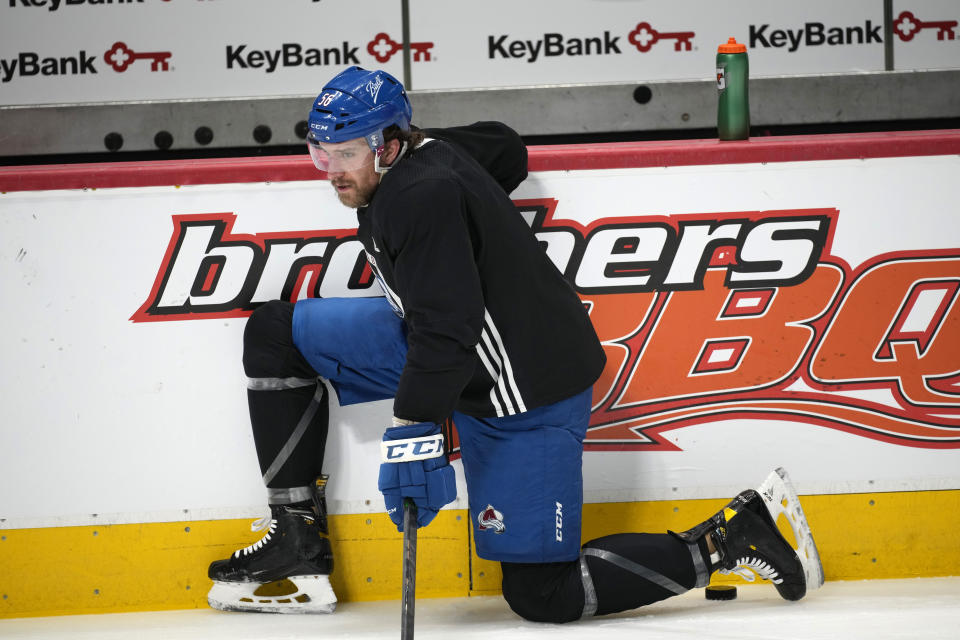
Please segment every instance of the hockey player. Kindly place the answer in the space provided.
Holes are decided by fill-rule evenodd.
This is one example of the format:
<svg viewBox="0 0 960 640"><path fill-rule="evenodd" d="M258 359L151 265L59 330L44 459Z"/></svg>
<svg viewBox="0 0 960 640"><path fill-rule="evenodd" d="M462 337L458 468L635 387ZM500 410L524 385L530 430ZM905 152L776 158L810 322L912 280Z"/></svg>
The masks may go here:
<svg viewBox="0 0 960 640"><path fill-rule="evenodd" d="M745 491L710 519L684 533L611 535L580 545L582 498L582 450L591 408L591 387L604 368L605 356L581 301L544 252L507 195L527 177L525 146L514 131L494 121L456 128L418 130L410 125L411 107L401 83L385 72L351 67L326 83L309 116L308 150L343 204L357 210L359 236L384 298L316 299L262 304L250 317L245 330L243 359L254 438L271 510L264 539L210 566L210 605L223 609L288 612L330 612L337 602L329 583L333 555L326 533L326 505L313 480L320 474L327 431L328 383L342 405L393 398L393 423L384 429L379 485L390 517L401 528L403 497L414 498L421 528L456 497L454 474L440 445L443 423L452 417L457 427L478 555L502 563L504 597L515 612L529 620L562 622L634 608L706 585L713 571L750 571L774 583L781 596L794 601L823 579L805 567L816 555L811 539L798 534L805 551L798 555L773 524L781 499L801 521L800 505L775 482L762 491Z"/></svg>

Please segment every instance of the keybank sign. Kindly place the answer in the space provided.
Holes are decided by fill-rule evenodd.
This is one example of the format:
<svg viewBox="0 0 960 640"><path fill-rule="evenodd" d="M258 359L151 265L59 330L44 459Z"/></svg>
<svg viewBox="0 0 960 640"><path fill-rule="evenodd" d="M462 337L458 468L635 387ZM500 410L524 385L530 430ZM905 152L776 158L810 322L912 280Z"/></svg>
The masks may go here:
<svg viewBox="0 0 960 640"><path fill-rule="evenodd" d="M796 29L771 29L769 24L749 25L749 47L780 48L787 47L789 52L795 52L802 46L812 47L825 45L829 46L882 43L882 24L875 24L869 19L861 26L829 27L819 22L809 22Z"/></svg>
<svg viewBox="0 0 960 640"><path fill-rule="evenodd" d="M98 74L97 69L93 66L97 56L90 56L84 49L72 56L45 57L35 52L22 52L11 58L0 58L0 83L8 83L16 77L69 75Z"/></svg>
<svg viewBox="0 0 960 640"><path fill-rule="evenodd" d="M35 8L45 8L49 11L57 11L61 6L80 5L112 5L143 4L144 0L8 0L9 7L14 8L18 7Z"/></svg>

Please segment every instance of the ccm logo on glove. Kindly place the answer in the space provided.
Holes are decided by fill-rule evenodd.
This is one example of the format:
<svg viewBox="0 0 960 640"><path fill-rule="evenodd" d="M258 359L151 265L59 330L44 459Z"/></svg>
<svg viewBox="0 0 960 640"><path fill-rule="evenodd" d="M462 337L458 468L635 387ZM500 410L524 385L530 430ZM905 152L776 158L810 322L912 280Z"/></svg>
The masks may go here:
<svg viewBox="0 0 960 640"><path fill-rule="evenodd" d="M444 441L442 434L399 440L381 441L382 462L395 463L429 459L442 456L444 451L443 445Z"/></svg>
<svg viewBox="0 0 960 640"><path fill-rule="evenodd" d="M379 469L378 488L383 493L386 511L401 532L403 528L404 499L411 499L417 507L417 526L423 527L430 523L442 507L456 499L456 480L454 471L444 454L444 441L440 426L435 423L417 423L410 425L396 426L385 429L381 446L382 462Z"/></svg>

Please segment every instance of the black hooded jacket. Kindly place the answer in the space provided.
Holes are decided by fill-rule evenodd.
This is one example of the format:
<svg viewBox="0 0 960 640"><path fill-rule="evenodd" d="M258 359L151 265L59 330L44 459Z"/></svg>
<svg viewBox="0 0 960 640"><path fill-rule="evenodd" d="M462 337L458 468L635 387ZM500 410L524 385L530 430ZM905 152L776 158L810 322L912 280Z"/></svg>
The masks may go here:
<svg viewBox="0 0 960 640"><path fill-rule="evenodd" d="M581 300L546 255L508 196L527 176L527 152L520 137L505 124L482 122L463 127L424 130L428 141L408 153L385 174L369 205L358 210L358 233L370 263L391 303L407 324L409 350L395 399L394 416L408 420L441 422L455 410L481 417L512 415L565 399L588 388L601 374L606 359Z"/></svg>

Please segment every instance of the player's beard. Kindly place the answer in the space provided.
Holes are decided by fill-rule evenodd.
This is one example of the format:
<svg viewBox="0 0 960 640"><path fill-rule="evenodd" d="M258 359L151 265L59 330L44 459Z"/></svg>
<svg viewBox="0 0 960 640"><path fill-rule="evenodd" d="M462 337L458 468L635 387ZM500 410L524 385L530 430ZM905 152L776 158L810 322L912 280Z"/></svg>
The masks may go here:
<svg viewBox="0 0 960 640"><path fill-rule="evenodd" d="M337 196L341 203L350 208L358 208L368 205L378 185L378 181L367 184L362 184L350 179L339 179L332 182L337 194Z"/></svg>

